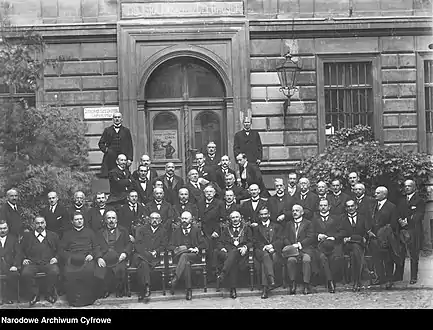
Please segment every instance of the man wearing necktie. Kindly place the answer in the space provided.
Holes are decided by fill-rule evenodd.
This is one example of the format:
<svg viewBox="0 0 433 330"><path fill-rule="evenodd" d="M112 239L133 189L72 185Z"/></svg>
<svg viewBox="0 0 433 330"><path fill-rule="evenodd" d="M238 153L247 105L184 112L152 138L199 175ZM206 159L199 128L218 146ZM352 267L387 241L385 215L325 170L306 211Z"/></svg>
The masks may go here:
<svg viewBox="0 0 433 330"><path fill-rule="evenodd" d="M313 244L315 239L312 222L304 218L304 211L302 206L296 203L292 208L292 213L293 221L287 224L281 236L282 242L281 248L289 245L295 247L299 251L299 255L296 257L294 256L288 257L287 266L289 277L291 285L290 290L290 294L296 294L296 282L297 266L298 260L302 262L302 270L304 286L303 291L304 294L310 294L311 292L310 284L312 255L313 253Z"/></svg>
<svg viewBox="0 0 433 330"><path fill-rule="evenodd" d="M241 181L241 186L247 190L252 184L257 184L259 187L261 192L261 196L266 198L270 196L268 191L263 181L262 175L258 166L251 163L247 160L247 156L243 153L241 153L236 156L236 160L239 166L239 173Z"/></svg>
<svg viewBox="0 0 433 330"><path fill-rule="evenodd" d="M13 304L14 294L16 298L16 295L18 282L20 273L19 272L21 264L21 249L17 238L13 235L9 233L8 226L6 220L0 218L0 274L7 278L0 280L0 290L2 298L1 304Z"/></svg>
<svg viewBox="0 0 433 330"><path fill-rule="evenodd" d="M199 178L198 180L201 184L206 185L210 183L211 182L215 184L216 182L216 175L215 171L216 169L215 167L210 165L206 165L205 160L204 154L199 152L195 154L196 166L193 167L197 170Z"/></svg>
<svg viewBox="0 0 433 330"><path fill-rule="evenodd" d="M30 228L24 228L23 220L21 217L21 208L17 205L18 199L18 191L15 189L11 189L7 191L7 200L5 204L1 207L0 212L0 219L6 220L9 228L9 232L18 238L22 237L24 230Z"/></svg>
<svg viewBox="0 0 433 330"><path fill-rule="evenodd" d="M294 197L297 192L299 191L298 184L298 180L297 173L295 172L289 172L288 177L288 184L287 191L290 196Z"/></svg>
<svg viewBox="0 0 433 330"><path fill-rule="evenodd" d="M268 208L268 199L260 197L260 187L256 184L252 184L248 189L249 195L250 193L250 198L241 202L241 213L246 221L249 221L253 227L257 225L260 221L259 216L259 211L264 207Z"/></svg>
<svg viewBox="0 0 433 330"><path fill-rule="evenodd" d="M371 223L373 215L373 211L376 204L376 200L372 197L367 195L365 185L361 183L356 183L353 188L354 194L354 199L356 199L357 206L357 212L363 214L365 214L371 225Z"/></svg>
<svg viewBox="0 0 433 330"><path fill-rule="evenodd" d="M89 226L95 233L97 232L105 226L104 222L104 218L105 212L109 210L113 210L113 208L109 206L106 205L107 198L105 193L103 192L97 192L95 198L95 203L96 205L89 210L88 215L88 219Z"/></svg>
<svg viewBox="0 0 433 330"><path fill-rule="evenodd" d="M225 178L227 174L231 174L236 175L235 171L229 167L231 163L228 155L223 155L220 160L220 162L216 165L215 169L216 182L221 189L225 187L226 183Z"/></svg>
<svg viewBox="0 0 433 330"><path fill-rule="evenodd" d="M256 130L251 130L251 117L245 116L243 120L243 130L237 132L234 137L233 152L235 156L241 153L245 154L249 162L256 165L260 165L261 161L263 157L262 151L263 151L260 135Z"/></svg>
<svg viewBox="0 0 433 330"><path fill-rule="evenodd" d="M219 157L218 155L217 157L217 147L215 142L211 141L207 144L206 150L204 154L205 158L205 164L215 169L218 167Z"/></svg>
<svg viewBox="0 0 433 330"><path fill-rule="evenodd" d="M180 190L179 188L178 199L178 203L176 203L173 207L174 214L174 218L175 220L180 219L181 214L185 211L189 211L193 216L196 220L198 217L198 209L196 205L190 201L190 194L188 189L186 188L181 188Z"/></svg>
<svg viewBox="0 0 433 330"><path fill-rule="evenodd" d="M133 189L133 182L130 171L127 167L127 157L123 154L119 154L116 161L117 166L108 173L110 188L110 194L107 203L113 206L117 210L119 210L121 206L126 203L127 196L129 191Z"/></svg>
<svg viewBox="0 0 433 330"><path fill-rule="evenodd" d="M224 189L222 191L222 195L224 198L225 192L225 191L230 190L234 191L235 197L235 203L239 205L241 201L248 198L249 194L248 190L247 190L240 186L236 184L235 174L231 173L229 173L224 176L225 181L225 185L223 185Z"/></svg>
<svg viewBox="0 0 433 330"><path fill-rule="evenodd" d="M330 213L335 215L340 216L345 212L345 202L350 199L350 197L342 191L342 187L340 179L336 179L331 182L332 195L330 193L327 197L330 207Z"/></svg>
<svg viewBox="0 0 433 330"><path fill-rule="evenodd" d="M54 232L61 238L64 232L70 225L70 220L68 212L66 207L61 203L59 201L58 194L54 191L50 191L47 196L49 205L42 209L41 214L46 220L46 226L47 230Z"/></svg>
<svg viewBox="0 0 433 330"><path fill-rule="evenodd" d="M167 232L169 239L172 232L172 225L175 215L174 211L173 206L164 199L165 194L163 188L154 188L153 193L153 199L144 206L144 212L145 216L149 216L152 212L156 212L160 214L162 220L162 224Z"/></svg>
<svg viewBox="0 0 433 330"><path fill-rule="evenodd" d="M317 210L319 197L315 193L310 190L310 181L307 177L302 177L299 181L299 185L300 189L295 193L295 197L296 203L302 206L304 213L303 217L309 220L311 220L314 214Z"/></svg>
<svg viewBox="0 0 433 330"><path fill-rule="evenodd" d="M132 189L137 191L139 198L139 202L144 205L150 200L153 188L152 185L151 181L149 181L148 176L149 172L149 168L144 165L140 165L137 170L137 178L133 180L133 187Z"/></svg>
<svg viewBox="0 0 433 330"><path fill-rule="evenodd" d="M128 194L127 199L128 203L122 206L118 212L117 220L120 226L126 229L131 236L131 240L133 241L136 233L136 229L140 226L144 224L146 215L147 215L146 210L144 206L138 202L138 194L135 190L131 190Z"/></svg>
<svg viewBox="0 0 433 330"><path fill-rule="evenodd" d="M295 198L286 193L284 182L282 178L275 178L274 183L276 193L268 199L268 203L269 209L271 216L271 220L280 224L284 227L291 218L291 208L295 202Z"/></svg>
<svg viewBox="0 0 433 330"><path fill-rule="evenodd" d="M240 213L240 206L236 203L235 199L235 194L233 190L227 190L225 191L224 200L224 210L223 221L228 222L230 214L234 211L239 211Z"/></svg>
<svg viewBox="0 0 433 330"><path fill-rule="evenodd" d="M135 170L132 174L132 176L134 180L138 180L139 176L139 168L140 166L144 166L148 169L146 173L146 177L149 184L153 184L152 183L158 176L157 171L153 168L151 166L151 162L152 164L150 157L145 154L141 156L139 164L137 170Z"/></svg>
<svg viewBox="0 0 433 330"><path fill-rule="evenodd" d="M328 191L328 187L327 183L323 181L319 181L316 186L317 194L319 198L319 202L321 200L327 199ZM318 210L319 210L318 206L317 209Z"/></svg>
<svg viewBox="0 0 433 330"><path fill-rule="evenodd" d="M44 279L45 295L47 301L51 303L55 303L57 299L57 294L55 288L59 273L58 261L59 259L59 239L56 233L46 230L46 223L43 217L39 216L34 219L34 231L25 233L22 240L21 245L23 261L22 275L25 286L31 294L30 306L33 306L40 298L40 288L38 283L35 278L36 273L42 272L46 274Z"/></svg>
<svg viewBox="0 0 433 330"><path fill-rule="evenodd" d="M173 162L168 162L165 166L165 174L158 179L163 182L163 186L165 198L166 201L172 205L174 205L177 201L178 191L184 184L183 179L179 176L175 174L175 166Z"/></svg>
<svg viewBox="0 0 433 330"><path fill-rule="evenodd" d="M199 176L198 171L195 169L191 169L188 173L188 180L185 186L189 191L191 194L190 199L191 197L191 201L197 205L204 202L204 191L205 185L202 184L198 182Z"/></svg>

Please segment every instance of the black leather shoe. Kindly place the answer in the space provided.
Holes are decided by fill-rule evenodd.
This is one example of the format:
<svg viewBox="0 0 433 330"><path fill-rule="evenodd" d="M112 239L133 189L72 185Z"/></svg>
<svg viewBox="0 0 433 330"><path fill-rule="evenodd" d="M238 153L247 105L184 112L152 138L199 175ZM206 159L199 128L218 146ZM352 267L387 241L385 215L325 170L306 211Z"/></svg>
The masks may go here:
<svg viewBox="0 0 433 330"><path fill-rule="evenodd" d="M393 282L389 281L386 283L385 289L388 290L390 290L392 288L393 284Z"/></svg>
<svg viewBox="0 0 433 330"><path fill-rule="evenodd" d="M274 277L270 276L268 276L268 282L270 287L272 287L272 288L276 286L275 282Z"/></svg>
<svg viewBox="0 0 433 330"><path fill-rule="evenodd" d="M39 295L34 295L30 301L29 304L30 307L35 305L40 299Z"/></svg>
<svg viewBox="0 0 433 330"><path fill-rule="evenodd" d="M417 283L417 279L411 279L410 282L410 284L416 284Z"/></svg>
<svg viewBox="0 0 433 330"><path fill-rule="evenodd" d="M295 295L296 293L296 281L292 281L289 293L291 295Z"/></svg>
<svg viewBox="0 0 433 330"><path fill-rule="evenodd" d="M261 294L261 299L267 299L268 297L268 291L267 287L263 287L262 296Z"/></svg>
<svg viewBox="0 0 433 330"><path fill-rule="evenodd" d="M308 283L304 283L303 294L306 295L313 293L311 291L310 285Z"/></svg>
<svg viewBox="0 0 433 330"><path fill-rule="evenodd" d="M230 296L232 299L236 299L237 297L237 293L235 288L232 288L230 291Z"/></svg>
<svg viewBox="0 0 433 330"><path fill-rule="evenodd" d="M46 301L47 301L52 304L54 304L56 302L57 298L56 299L53 295L50 295L46 296Z"/></svg>
<svg viewBox="0 0 433 330"><path fill-rule="evenodd" d="M191 289L187 289L186 296L186 300L192 300L192 291Z"/></svg>
<svg viewBox="0 0 433 330"><path fill-rule="evenodd" d="M146 285L144 292L144 298L148 298L151 294L150 286L148 285Z"/></svg>
<svg viewBox="0 0 433 330"><path fill-rule="evenodd" d="M6 300L2 300L1 304L9 304L7 305L13 304L13 301L12 300L4 299Z"/></svg>
<svg viewBox="0 0 433 330"><path fill-rule="evenodd" d="M359 283L354 283L352 290L354 292L359 292L361 289L361 287Z"/></svg>
<svg viewBox="0 0 433 330"><path fill-rule="evenodd" d="M328 281L328 292L331 293L335 293L335 286L333 282L334 281Z"/></svg>

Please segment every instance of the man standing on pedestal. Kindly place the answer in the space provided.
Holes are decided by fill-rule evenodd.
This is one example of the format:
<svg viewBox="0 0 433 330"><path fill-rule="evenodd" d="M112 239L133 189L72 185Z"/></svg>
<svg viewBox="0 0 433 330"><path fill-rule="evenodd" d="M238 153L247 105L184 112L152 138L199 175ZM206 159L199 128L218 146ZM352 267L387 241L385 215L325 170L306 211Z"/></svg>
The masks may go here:
<svg viewBox="0 0 433 330"><path fill-rule="evenodd" d="M246 157L250 163L260 165L262 158L262 144L261 139L259 133L255 130L251 130L251 118L245 117L243 121L243 129L235 134L234 140L234 144L233 149L235 157L240 153L245 153Z"/></svg>
<svg viewBox="0 0 433 330"><path fill-rule="evenodd" d="M133 145L130 130L122 125L123 120L122 115L120 112L113 114L113 125L104 129L103 133L98 144L99 149L104 153L100 177L107 178L110 170L116 168L116 160L119 154L124 154L127 158L127 164L128 168L132 164L133 156Z"/></svg>

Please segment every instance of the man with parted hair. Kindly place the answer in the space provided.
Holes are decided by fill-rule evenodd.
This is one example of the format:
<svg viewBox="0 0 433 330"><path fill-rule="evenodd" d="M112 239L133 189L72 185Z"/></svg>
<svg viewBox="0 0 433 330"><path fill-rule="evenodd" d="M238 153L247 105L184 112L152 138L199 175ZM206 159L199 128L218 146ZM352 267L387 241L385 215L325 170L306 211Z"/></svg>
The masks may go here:
<svg viewBox="0 0 433 330"><path fill-rule="evenodd" d="M241 209L239 204L236 204L236 198L234 192L235 191L228 189L230 190L225 190L224 201L224 211L223 220L225 221L229 220L229 217L232 212L236 211L240 212Z"/></svg>
<svg viewBox="0 0 433 330"><path fill-rule="evenodd" d="M127 166L127 157L123 154L119 154L116 161L116 167L109 171L108 175L109 179L110 189L110 194L107 203L113 206L118 210L121 205L125 204L127 197L128 193L133 187L133 182L131 174Z"/></svg>
<svg viewBox="0 0 433 330"><path fill-rule="evenodd" d="M167 232L169 239L172 231L171 227L175 214L172 205L165 200L164 199L164 190L161 188L154 188L153 195L153 199L145 205L144 212L145 216L150 216L151 213L156 212L160 214L162 220L162 224Z"/></svg>
<svg viewBox="0 0 433 330"><path fill-rule="evenodd" d="M199 182L199 175L197 169L191 169L188 173L188 179L185 185L185 187L189 190L190 194L191 201L198 205L204 201L204 188L207 186L204 184Z"/></svg>
<svg viewBox="0 0 433 330"><path fill-rule="evenodd" d="M17 287L20 273L19 272L21 264L21 259L22 259L20 246L17 237L9 233L8 225L5 219L0 219L0 275L4 275L6 277L4 280L0 280L0 291L2 300L0 304L13 304L14 295L17 291Z"/></svg>
<svg viewBox="0 0 433 330"><path fill-rule="evenodd" d="M216 175L215 170L216 170L215 166L210 165L206 165L204 153L199 152L195 154L196 166L195 164L193 168L197 170L199 178L198 181L203 184L208 185L210 183L216 183Z"/></svg>
<svg viewBox="0 0 433 330"><path fill-rule="evenodd" d="M150 169L147 166L143 165L139 165L137 170L136 171L137 175L137 179L133 179L132 189L138 192L139 202L140 203L144 205L148 202L151 197L153 189L152 183L148 178Z"/></svg>
<svg viewBox="0 0 433 330"><path fill-rule="evenodd" d="M0 212L0 219L5 219L8 225L9 232L18 238L22 236L25 229L26 229L21 216L22 212L21 208L18 204L18 199L19 197L17 189L9 189L7 192L7 200L5 204L1 207Z"/></svg>
<svg viewBox="0 0 433 330"><path fill-rule="evenodd" d="M360 183L360 179L358 173L356 172L350 172L348 175L348 186L344 192L348 195L353 198L355 197L355 185L358 183Z"/></svg>
<svg viewBox="0 0 433 330"><path fill-rule="evenodd" d="M243 130L239 131L235 134L234 139L233 150L235 157L241 153L244 153L249 162L256 165L260 165L263 157L262 150L262 144L261 140L260 135L257 130L251 130L251 118L246 116L245 116L243 120Z"/></svg>
<svg viewBox="0 0 433 330"><path fill-rule="evenodd" d="M274 183L276 194L268 198L268 205L270 213L271 220L278 223L284 227L286 223L290 220L291 216L291 209L295 202L295 199L287 193L285 187L284 182L282 178L275 178Z"/></svg>
<svg viewBox="0 0 433 330"><path fill-rule="evenodd" d="M65 227L63 231L63 234L72 228L72 223L73 215L77 212L81 213L83 216L84 222L84 226L87 227L88 225L88 215L89 209L87 205L86 204L86 197L83 191L76 191L74 194L73 199L73 203L68 209L69 218L67 224L66 222Z"/></svg>
<svg viewBox="0 0 433 330"><path fill-rule="evenodd" d="M88 219L89 227L96 233L105 226L105 222L104 218L105 212L109 210L113 210L112 207L106 205L107 198L105 192L97 192L95 196L95 206L89 209L88 214Z"/></svg>
<svg viewBox="0 0 433 330"><path fill-rule="evenodd" d="M144 221L145 216L147 215L145 206L138 202L138 194L135 190L131 190L128 194L127 200L127 204L123 205L117 213L118 215L118 221L119 225L126 229L130 235L135 236L135 232L137 227L141 225Z"/></svg>
<svg viewBox="0 0 433 330"><path fill-rule="evenodd" d="M179 176L175 174L175 165L172 161L165 164L165 174L157 179L161 180L163 183L163 185L165 200L173 206L177 201L178 194L178 190L184 185L183 179Z"/></svg>
<svg viewBox="0 0 433 330"><path fill-rule="evenodd" d="M241 202L241 213L246 221L250 221L254 227L259 223L259 212L264 206L268 207L268 203L267 199L260 197L260 187L256 184L252 184L248 189L250 196L250 198Z"/></svg>
<svg viewBox="0 0 433 330"><path fill-rule="evenodd" d="M65 229L70 225L70 220L67 209L63 204L59 202L58 194L54 191L50 191L47 196L49 205L45 207L41 210L41 215L45 218L46 222L46 226L47 230L53 231L61 238Z"/></svg>
<svg viewBox="0 0 433 330"><path fill-rule="evenodd" d="M299 181L299 185L300 189L294 194L296 204L302 205L303 211L303 217L311 221L313 214L317 211L318 202L319 198L315 193L310 190L310 181L307 177L302 177Z"/></svg>
<svg viewBox="0 0 433 330"><path fill-rule="evenodd" d="M224 199L225 193L225 191L230 190L234 192L236 198L235 201L238 205L243 200L249 198L249 194L247 190L240 186L236 184L236 179L234 174L232 173L227 173L225 176L225 185L222 186L222 196Z"/></svg>
<svg viewBox="0 0 433 330"><path fill-rule="evenodd" d="M210 141L207 145L206 150L204 153L205 161L205 165L210 166L216 170L217 169L219 160L216 143L212 141Z"/></svg>
<svg viewBox="0 0 433 330"><path fill-rule="evenodd" d="M143 154L140 159L137 170L135 170L132 174L132 176L134 180L138 180L139 179L139 175L138 171L140 166L144 166L148 169L145 177L147 181L151 186L153 182L158 176L157 171L153 168L151 166L151 160L149 156L145 154Z"/></svg>
<svg viewBox="0 0 433 330"><path fill-rule="evenodd" d="M178 201L180 201L173 206L174 217L175 219L180 218L181 214L185 211L189 211L193 216L194 218L198 218L198 208L196 204L191 202L189 190L186 188L180 188L178 194Z"/></svg>
<svg viewBox="0 0 433 330"><path fill-rule="evenodd" d="M292 171L293 172L289 172L288 177L288 185L287 190L289 195L293 197L298 191L299 190L298 183L298 177L296 172Z"/></svg>
<svg viewBox="0 0 433 330"><path fill-rule="evenodd" d="M341 180L337 179L333 179L335 180L332 180L331 185L332 194L328 194L327 197L330 207L330 213L338 216L342 215L345 211L345 202L349 200L351 197L343 192L342 191L342 187Z"/></svg>

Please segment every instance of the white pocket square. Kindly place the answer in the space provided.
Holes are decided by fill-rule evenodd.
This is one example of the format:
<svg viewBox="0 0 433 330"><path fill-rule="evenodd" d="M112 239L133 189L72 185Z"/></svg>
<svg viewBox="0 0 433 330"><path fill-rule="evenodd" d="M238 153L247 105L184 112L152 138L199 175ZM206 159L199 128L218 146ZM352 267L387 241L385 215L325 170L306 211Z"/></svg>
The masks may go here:
<svg viewBox="0 0 433 330"><path fill-rule="evenodd" d="M57 220L61 219L62 217L63 216L59 216L58 218L57 216Z"/></svg>
<svg viewBox="0 0 433 330"><path fill-rule="evenodd" d="M416 209L416 206L411 206L411 209Z"/></svg>

